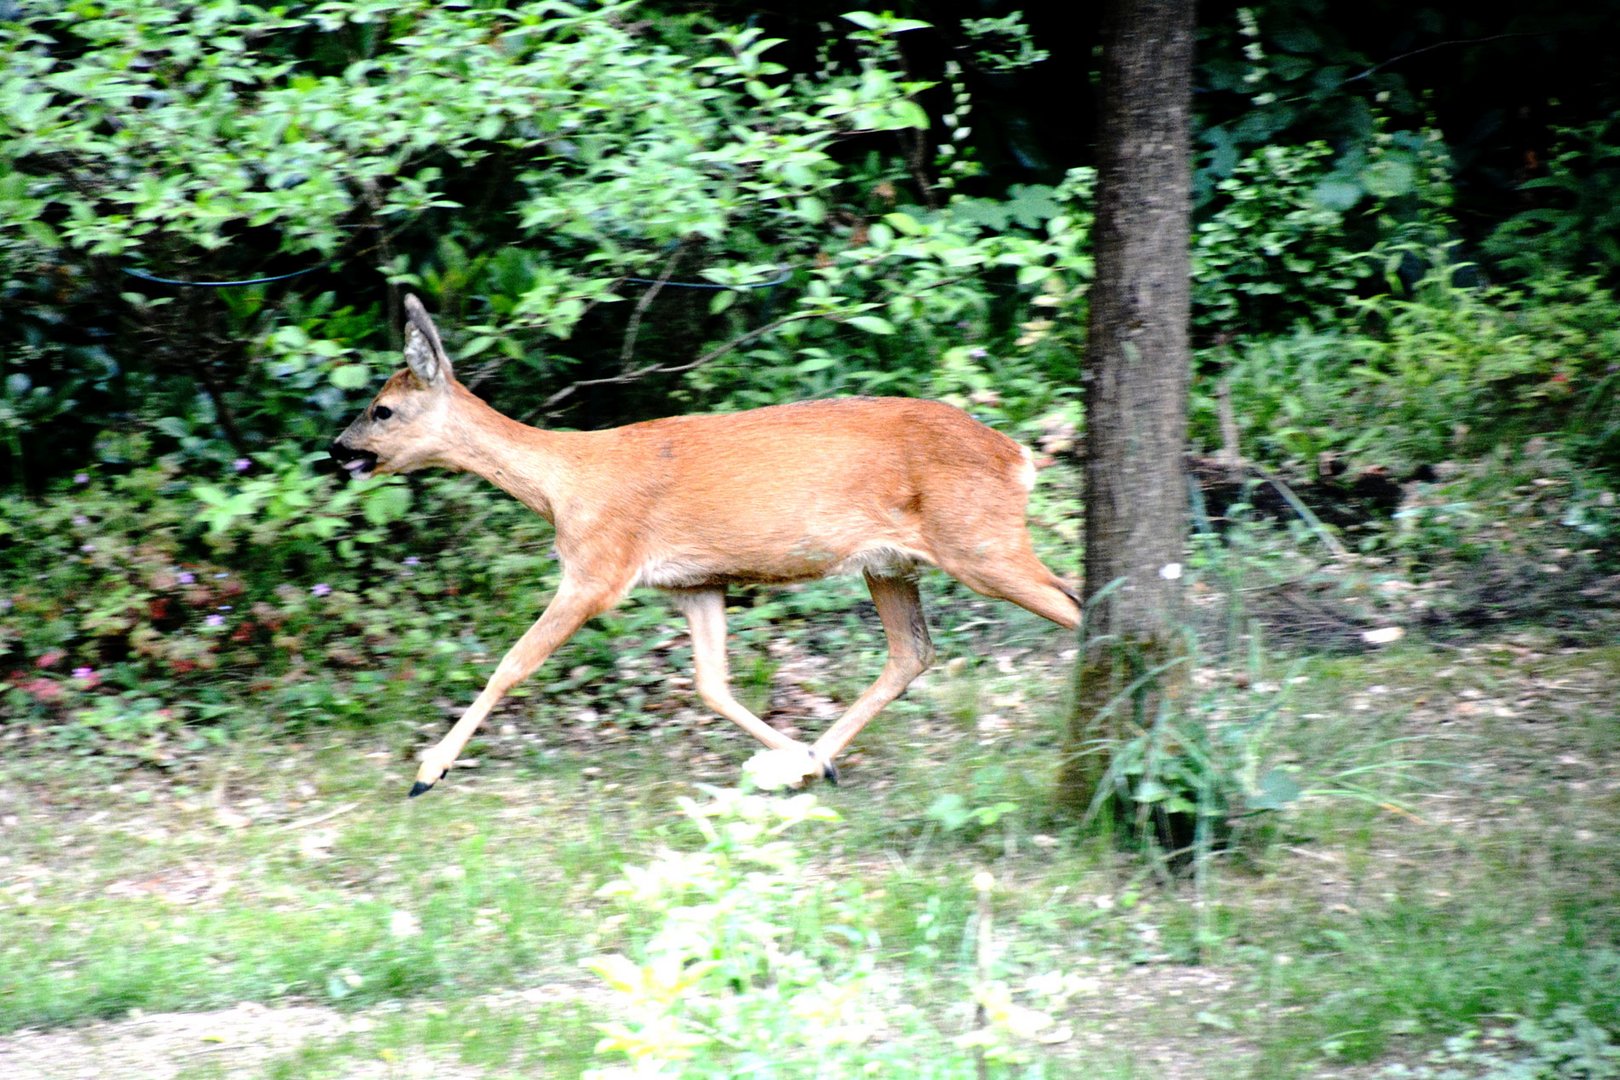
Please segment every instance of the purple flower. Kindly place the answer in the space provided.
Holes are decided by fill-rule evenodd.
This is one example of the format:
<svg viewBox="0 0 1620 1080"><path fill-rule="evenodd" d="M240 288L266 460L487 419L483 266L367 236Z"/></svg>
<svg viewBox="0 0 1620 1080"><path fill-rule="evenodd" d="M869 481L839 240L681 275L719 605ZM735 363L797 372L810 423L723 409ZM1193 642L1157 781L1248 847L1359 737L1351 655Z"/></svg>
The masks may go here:
<svg viewBox="0 0 1620 1080"><path fill-rule="evenodd" d="M81 679L88 679L94 676L95 673L93 668L86 666L73 668L72 674L74 678Z"/></svg>
<svg viewBox="0 0 1620 1080"><path fill-rule="evenodd" d="M968 355L973 359L983 359L988 356L988 352L985 348L979 347L971 350Z"/></svg>
<svg viewBox="0 0 1620 1080"><path fill-rule="evenodd" d="M323 597L329 595L331 591L331 586L325 582L314 585L310 590L313 595L319 597Z"/></svg>
<svg viewBox="0 0 1620 1080"><path fill-rule="evenodd" d="M204 621L206 626L211 627L219 627L224 625L225 619L223 615L215 613L207 616Z"/></svg>
<svg viewBox="0 0 1620 1080"><path fill-rule="evenodd" d="M78 527L82 527L89 524L89 520L85 515L77 514L72 517L72 524Z"/></svg>
<svg viewBox="0 0 1620 1080"><path fill-rule="evenodd" d="M403 560L403 565L410 567L415 567L420 565L420 560L417 556L409 556Z"/></svg>
<svg viewBox="0 0 1620 1080"><path fill-rule="evenodd" d="M237 472L244 472L251 468L252 463L250 459L244 458L236 458L232 464L232 468Z"/></svg>
<svg viewBox="0 0 1620 1080"><path fill-rule="evenodd" d="M194 584L196 579L194 574L188 571L181 571L178 575L177 581L183 585L189 585Z"/></svg>
<svg viewBox="0 0 1620 1080"><path fill-rule="evenodd" d="M73 483L80 485L87 484L89 479L88 474L82 472L75 475L73 479Z"/></svg>
<svg viewBox="0 0 1620 1080"><path fill-rule="evenodd" d="M92 543L86 543L81 546L80 550L84 552L92 552L96 550L96 546Z"/></svg>

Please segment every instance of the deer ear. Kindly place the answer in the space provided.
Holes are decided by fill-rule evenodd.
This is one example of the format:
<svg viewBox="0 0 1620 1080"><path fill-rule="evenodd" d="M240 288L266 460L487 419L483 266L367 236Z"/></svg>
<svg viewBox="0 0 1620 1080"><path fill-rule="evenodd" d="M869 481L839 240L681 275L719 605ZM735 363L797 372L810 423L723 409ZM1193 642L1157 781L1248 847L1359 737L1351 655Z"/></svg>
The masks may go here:
<svg viewBox="0 0 1620 1080"><path fill-rule="evenodd" d="M454 375L436 328L416 295L407 295L404 302L406 317L404 357L409 369L425 386L434 387L453 381Z"/></svg>

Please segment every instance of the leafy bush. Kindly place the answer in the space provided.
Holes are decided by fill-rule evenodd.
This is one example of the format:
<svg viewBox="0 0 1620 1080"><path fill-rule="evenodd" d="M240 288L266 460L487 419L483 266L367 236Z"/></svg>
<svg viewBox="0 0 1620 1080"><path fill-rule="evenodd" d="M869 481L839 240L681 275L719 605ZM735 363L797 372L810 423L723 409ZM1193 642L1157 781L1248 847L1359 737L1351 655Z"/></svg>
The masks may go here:
<svg viewBox="0 0 1620 1080"><path fill-rule="evenodd" d="M1211 24L1201 50L1198 139L1208 148L1196 163L1193 186L1195 229L1194 324L1210 337L1282 332L1301 320L1314 328L1340 311L1345 298L1375 281L1379 270L1404 277L1415 269L1404 248L1442 243L1451 236L1452 161L1433 119L1397 70L1372 62L1306 4L1237 8L1235 19Z"/></svg>
<svg viewBox="0 0 1620 1080"><path fill-rule="evenodd" d="M454 353L470 382L497 385L510 410L530 419L561 401L587 427L666 410L672 393L686 408L727 407L837 392L961 393L964 366L936 385L934 360L948 349L983 350L979 375L1018 422L1063 408L1073 357L1020 325L1051 325L1049 306L1070 306L1084 285L1087 178L1015 191L1007 201L919 190L914 169L964 172L950 137L932 164L874 151L930 127L898 43L925 24L886 15L851 13L844 45L812 74L788 72L763 33L685 17L638 21L628 3L519 7L346 0L274 9L213 0L186 9L146 1L27 11L0 34L0 289L21 316L0 329L9 364L0 416L0 453L34 486L111 451L98 418L201 466L261 455L279 442L324 445L359 391L398 361L386 304L357 278L364 267L380 271L389 289L419 288L445 310ZM290 285L176 292L117 274L137 263L185 279L238 279L326 263L329 269ZM961 131L970 101L959 86L946 123ZM53 424L54 454L30 448L44 424Z"/></svg>
<svg viewBox="0 0 1620 1080"><path fill-rule="evenodd" d="M1558 130L1559 141L1547 161L1545 174L1529 178L1518 188L1535 205L1517 212L1495 228L1482 247L1500 265L1530 280L1552 272L1581 273L1596 271L1612 284L1620 270L1620 119L1610 116L1579 127Z"/></svg>
<svg viewBox="0 0 1620 1080"><path fill-rule="evenodd" d="M601 1080L621 1076L709 1077L718 1075L815 1076L899 1072L916 1077L983 1077L988 1062L998 1063L1008 1075L1045 1075L1032 1049L1053 1030L1069 1037L1039 1005L1039 995L1015 992L1004 980L973 979L959 989L978 1004L979 1026L954 1038L937 1028L905 973L885 963L873 900L857 888L822 879L795 834L813 823L837 819L811 795L784 798L705 788L705 800L680 799L681 813L704 841L697 851L665 849L646 865L629 867L600 893L622 905L629 947L585 961L612 993L612 1021L602 1024L598 1055L628 1059L630 1066L592 1072ZM928 974L933 994L948 990L937 970ZM992 882L978 882L984 909ZM981 910L981 933L989 935L988 914Z"/></svg>
<svg viewBox="0 0 1620 1080"><path fill-rule="evenodd" d="M1220 202L1196 224L1194 239L1195 325L1205 332L1240 333L1275 324L1280 318L1295 318L1314 326L1330 319L1357 285L1378 273L1375 252L1356 245L1348 230L1347 212L1356 200L1340 193L1330 171L1330 148L1317 142L1303 147L1267 146L1241 161L1214 185Z"/></svg>
<svg viewBox="0 0 1620 1080"><path fill-rule="evenodd" d="M1410 293L1355 302L1361 319L1281 337L1245 339L1206 352L1208 374L1195 385L1191 412L1194 431L1208 444L1219 444L1215 378L1226 380L1236 417L1252 434L1242 449L1268 461L1309 473L1318 454L1328 451L1392 468L1402 476L1421 466L1522 446L1538 436L1564 448L1577 467L1612 478L1620 475L1620 321L1611 295L1595 281L1553 277L1522 287L1467 288L1454 283L1452 269L1434 269Z"/></svg>
<svg viewBox="0 0 1620 1080"><path fill-rule="evenodd" d="M1482 1080L1615 1080L1620 1077L1620 1045L1614 1033L1595 1021L1581 1005L1564 1004L1543 1019L1521 1018L1511 1027L1484 1032L1475 1030L1447 1039L1442 1049L1427 1054L1422 1064L1390 1066L1379 1074L1381 1080L1457 1080L1467 1077Z"/></svg>

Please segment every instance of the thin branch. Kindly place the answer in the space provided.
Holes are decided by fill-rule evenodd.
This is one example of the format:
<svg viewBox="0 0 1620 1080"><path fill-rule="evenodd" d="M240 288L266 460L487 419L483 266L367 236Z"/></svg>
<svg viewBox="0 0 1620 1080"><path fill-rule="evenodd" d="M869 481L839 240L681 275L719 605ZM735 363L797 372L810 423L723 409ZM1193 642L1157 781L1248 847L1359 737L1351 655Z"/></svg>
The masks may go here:
<svg viewBox="0 0 1620 1080"><path fill-rule="evenodd" d="M1539 37L1556 32L1550 30L1537 32L1511 32L1470 39L1455 39L1439 42L1400 54L1378 63L1357 74L1344 79L1340 86L1359 80L1366 79L1383 68L1430 51L1452 46L1481 44L1501 40L1525 37Z"/></svg>
<svg viewBox="0 0 1620 1080"><path fill-rule="evenodd" d="M634 353L635 345L644 313L669 280L683 251L683 245L677 245L657 279L645 289L641 297L634 306L627 324L620 356L621 367L628 368Z"/></svg>
<svg viewBox="0 0 1620 1080"><path fill-rule="evenodd" d="M736 338L687 363L676 365L652 364L607 377L577 381L559 390L548 398L535 410L529 414L530 419L551 408L584 387L603 385L631 383L652 375L686 373L705 365L787 324L811 318L825 317L826 313L819 311L803 311L781 317Z"/></svg>

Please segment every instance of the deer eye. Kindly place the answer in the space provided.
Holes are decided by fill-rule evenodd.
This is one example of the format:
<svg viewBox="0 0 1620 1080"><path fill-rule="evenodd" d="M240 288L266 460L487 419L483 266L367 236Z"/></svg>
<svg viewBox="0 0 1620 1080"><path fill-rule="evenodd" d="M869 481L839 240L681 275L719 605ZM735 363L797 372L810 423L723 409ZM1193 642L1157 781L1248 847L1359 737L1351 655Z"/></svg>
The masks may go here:
<svg viewBox="0 0 1620 1080"><path fill-rule="evenodd" d="M374 408L372 414L373 421L383 421L388 419L393 415L392 411L389 407L379 405Z"/></svg>

